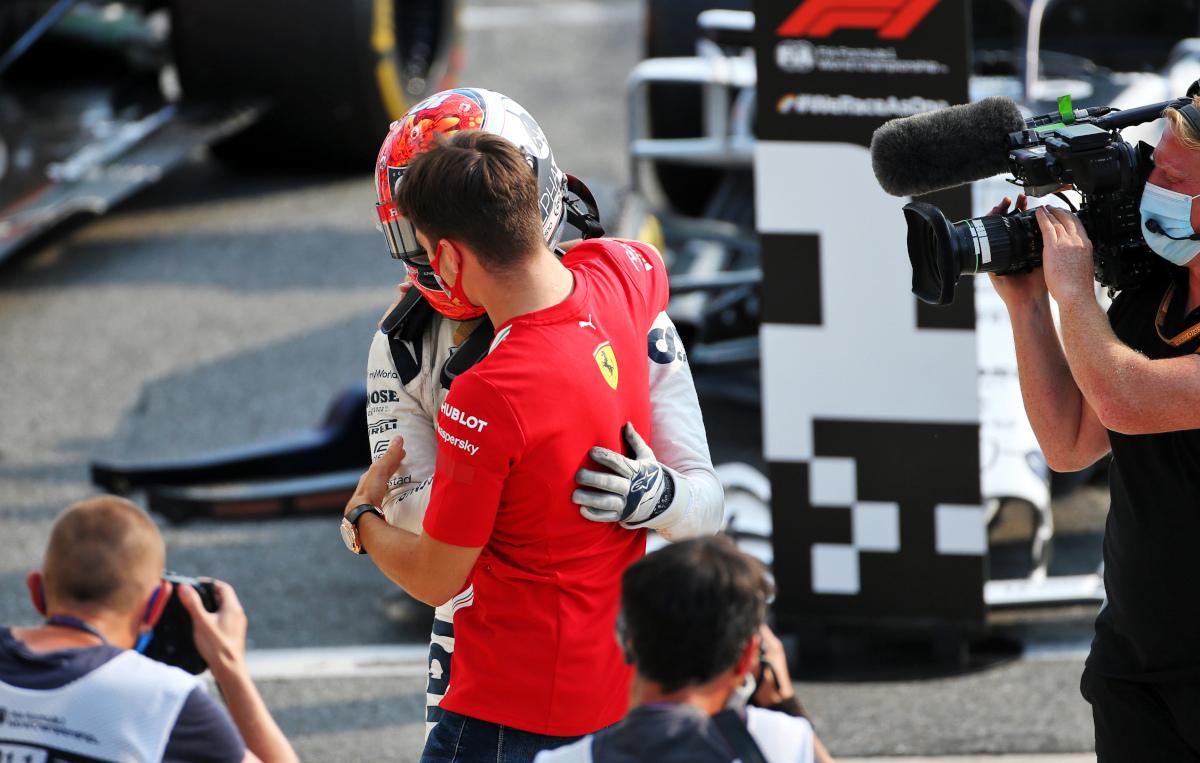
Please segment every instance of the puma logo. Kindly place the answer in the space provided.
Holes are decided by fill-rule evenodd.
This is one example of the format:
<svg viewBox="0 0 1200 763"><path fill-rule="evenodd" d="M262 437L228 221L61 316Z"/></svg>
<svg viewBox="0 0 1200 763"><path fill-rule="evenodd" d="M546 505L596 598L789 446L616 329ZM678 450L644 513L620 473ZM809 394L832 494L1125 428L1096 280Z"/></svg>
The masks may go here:
<svg viewBox="0 0 1200 763"><path fill-rule="evenodd" d="M590 313L589 316L588 321L578 321L580 328L590 327L594 330L598 330L596 326L592 322L592 317Z"/></svg>

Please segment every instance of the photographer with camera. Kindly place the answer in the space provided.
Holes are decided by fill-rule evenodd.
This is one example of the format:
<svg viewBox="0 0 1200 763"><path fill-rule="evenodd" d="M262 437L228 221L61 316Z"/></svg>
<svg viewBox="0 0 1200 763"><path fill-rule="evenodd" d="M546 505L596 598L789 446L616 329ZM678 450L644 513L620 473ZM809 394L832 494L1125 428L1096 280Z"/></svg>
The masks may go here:
<svg viewBox="0 0 1200 763"><path fill-rule="evenodd" d="M621 612L616 635L636 673L631 686L631 710L624 720L570 745L539 754L534 763L673 763L729 763L734 760L809 763L829 763L831 758L814 733L793 690L782 645L764 622L774 587L759 561L739 551L726 536L681 541L657 551L632 564L623 575Z"/></svg>
<svg viewBox="0 0 1200 763"><path fill-rule="evenodd" d="M54 522L42 570L28 573L27 583L33 604L46 623L36 628L0 628L0 760L141 761L258 761L290 763L298 760L252 683L244 662L246 617L231 586L214 580L217 610L209 613L195 588L164 581L165 546L157 527L134 503L112 496L100 496L70 505ZM192 618L195 647L208 664L228 706L228 712L212 699L196 676L142 655L174 591Z"/></svg>
<svg viewBox="0 0 1200 763"><path fill-rule="evenodd" d="M991 279L1011 314L1023 398L1028 416L1049 466L1056 471L1080 471L1111 451L1111 506L1104 539L1106 602L1095 622L1095 633L1080 689L1093 708L1098 760L1200 760L1200 633L1200 612L1195 603L1200 587L1200 468L1200 258L1200 207L1200 96L1165 111L1168 126L1154 151L1154 164L1139 205L1147 245L1168 263L1139 287L1120 291L1106 315L1095 299L1093 244L1078 217L1063 210L1041 207L1035 213L1043 244L1041 269ZM1050 296L1059 304L1061 342L1051 314ZM1011 201L1006 198L992 213L1007 213Z"/></svg>

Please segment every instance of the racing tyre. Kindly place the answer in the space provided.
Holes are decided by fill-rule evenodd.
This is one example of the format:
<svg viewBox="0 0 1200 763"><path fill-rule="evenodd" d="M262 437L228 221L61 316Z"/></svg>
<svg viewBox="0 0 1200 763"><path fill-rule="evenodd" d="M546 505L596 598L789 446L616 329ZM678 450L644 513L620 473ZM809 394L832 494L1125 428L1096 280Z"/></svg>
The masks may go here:
<svg viewBox="0 0 1200 763"><path fill-rule="evenodd" d="M222 157L252 164L278 163L297 151L303 162L362 168L372 163L388 127L423 96L448 86L457 68L454 0L170 0L174 56L186 101L262 99L270 106L263 120L216 147Z"/></svg>
<svg viewBox="0 0 1200 763"><path fill-rule="evenodd" d="M716 8L735 10L750 10L750 0L650 0L647 7L647 58L695 56L696 40L700 35L696 19L701 12ZM651 138L687 138L700 137L702 133L702 107L700 89L693 85L652 84L649 88L648 100ZM655 174L668 201L681 214L700 217L723 175L719 170L682 165L655 161Z"/></svg>

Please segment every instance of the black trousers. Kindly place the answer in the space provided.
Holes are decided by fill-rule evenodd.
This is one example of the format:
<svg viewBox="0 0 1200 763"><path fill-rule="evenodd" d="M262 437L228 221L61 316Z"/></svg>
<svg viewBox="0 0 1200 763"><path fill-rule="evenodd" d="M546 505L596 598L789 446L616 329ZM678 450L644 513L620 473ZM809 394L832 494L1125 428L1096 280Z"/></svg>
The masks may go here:
<svg viewBox="0 0 1200 763"><path fill-rule="evenodd" d="M1107 678L1085 668L1081 681L1081 694L1092 706L1098 763L1119 763L1151 761L1166 763L1200 763L1200 684L1165 684L1127 681Z"/></svg>

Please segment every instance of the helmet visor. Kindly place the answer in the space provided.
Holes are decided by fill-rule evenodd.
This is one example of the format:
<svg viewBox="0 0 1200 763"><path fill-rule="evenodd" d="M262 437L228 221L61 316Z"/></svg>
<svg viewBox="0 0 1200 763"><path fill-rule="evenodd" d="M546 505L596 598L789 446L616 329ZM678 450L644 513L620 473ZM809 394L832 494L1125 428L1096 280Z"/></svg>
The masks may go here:
<svg viewBox="0 0 1200 763"><path fill-rule="evenodd" d="M429 266L429 258L427 252L418 242L415 229L411 222L400 214L394 203L376 204L378 219L378 227L383 234L393 258L404 260L415 266Z"/></svg>

